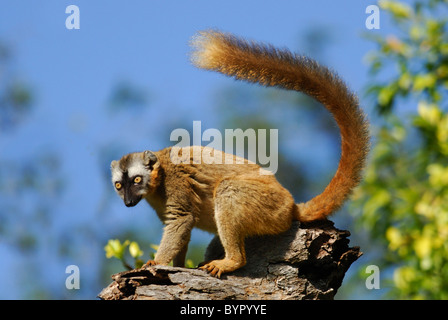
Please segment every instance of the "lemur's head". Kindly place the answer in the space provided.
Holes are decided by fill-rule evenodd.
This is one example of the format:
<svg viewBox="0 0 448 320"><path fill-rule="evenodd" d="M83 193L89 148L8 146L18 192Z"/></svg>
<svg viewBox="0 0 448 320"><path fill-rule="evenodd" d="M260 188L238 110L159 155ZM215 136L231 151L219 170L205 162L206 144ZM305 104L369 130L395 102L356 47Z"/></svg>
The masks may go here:
<svg viewBox="0 0 448 320"><path fill-rule="evenodd" d="M144 197L151 191L151 183L159 165L157 157L152 151L145 151L144 152L132 153L124 156L118 161L114 160L111 163L112 182L118 195L122 198L127 207L133 207Z"/></svg>

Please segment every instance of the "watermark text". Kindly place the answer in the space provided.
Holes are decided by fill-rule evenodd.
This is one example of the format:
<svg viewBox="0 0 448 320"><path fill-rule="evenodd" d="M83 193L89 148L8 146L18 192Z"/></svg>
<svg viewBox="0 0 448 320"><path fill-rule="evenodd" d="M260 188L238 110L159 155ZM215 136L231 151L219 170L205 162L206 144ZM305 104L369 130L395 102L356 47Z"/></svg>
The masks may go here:
<svg viewBox="0 0 448 320"><path fill-rule="evenodd" d="M243 131L242 129L225 129L224 137L218 129L210 128L202 132L201 121L193 121L193 129L191 138L188 130L181 128L176 129L171 132L170 140L178 143L171 148L171 161L176 164L184 164L189 163L198 164L202 163L209 164L238 164L257 163L261 165L260 174L276 174L278 167L278 129L269 129L269 138L267 129L247 129ZM202 148L202 142L208 143Z"/></svg>

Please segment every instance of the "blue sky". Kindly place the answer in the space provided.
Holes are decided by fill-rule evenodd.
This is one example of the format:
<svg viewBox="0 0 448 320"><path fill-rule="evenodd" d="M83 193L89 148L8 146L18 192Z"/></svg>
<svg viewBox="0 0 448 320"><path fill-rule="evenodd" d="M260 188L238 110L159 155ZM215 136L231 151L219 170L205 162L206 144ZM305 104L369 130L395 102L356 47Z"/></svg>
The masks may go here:
<svg viewBox="0 0 448 320"><path fill-rule="evenodd" d="M100 146L116 143L118 149L137 150L163 148L159 135L168 133L165 128L181 118L204 121L203 127L212 127L217 122L212 112L213 95L220 86L228 84L230 80L219 75L195 69L188 61L188 41L198 30L215 28L303 53L300 44L306 32L317 26L328 31L332 41L322 54L327 65L336 70L354 91L361 92L366 85L367 71L365 56L374 46L362 37L363 33L388 33L387 20L381 19L381 29L369 31L365 27L366 7L376 2L355 0L337 1L328 0L300 1L296 0L194 1L70 1L52 0L38 1L24 0L20 1L3 1L0 5L0 41L8 46L13 54L12 67L14 76L28 84L35 95L32 111L13 132L0 136L0 156L3 160L16 161L34 156L43 150L55 151L62 156L61 169L67 187L62 197L54 202L53 210L60 213L48 232L58 234L58 230L68 230L69 226L92 219L93 229L111 237L122 224L130 223L130 217L138 224L149 223L147 207L134 208L130 215L117 196L110 205L113 212L106 223L92 218L91 213L99 208L106 187L103 174L109 164L100 164ZM121 81L130 82L149 94L150 108L130 113L112 114L105 112L113 87ZM0 278L13 271L22 262L15 251L0 241L0 252L4 258L0 266ZM80 10L80 30L69 30L65 28L66 6L76 4ZM55 262L51 269L61 281L65 280L65 262ZM83 271L90 267L89 257L83 257L78 261L66 262L80 265ZM52 256L52 252L45 252L35 260L42 262ZM17 284L14 276L0 280L12 285ZM4 291L0 287L0 298L9 298ZM148 141L149 136L158 136L155 140ZM96 277L93 271L86 279ZM100 250L104 244L95 244ZM13 298L21 297L18 292Z"/></svg>

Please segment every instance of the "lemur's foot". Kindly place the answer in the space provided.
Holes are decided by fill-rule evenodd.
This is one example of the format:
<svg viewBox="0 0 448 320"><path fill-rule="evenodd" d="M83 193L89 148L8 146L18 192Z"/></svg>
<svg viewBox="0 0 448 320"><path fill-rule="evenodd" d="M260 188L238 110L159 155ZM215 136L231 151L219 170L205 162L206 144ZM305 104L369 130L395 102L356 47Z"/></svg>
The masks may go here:
<svg viewBox="0 0 448 320"><path fill-rule="evenodd" d="M223 273L227 273L235 270L243 266L239 263L233 260L229 259L223 259L221 260L213 260L208 262L200 263L199 268L206 271L215 277L220 278Z"/></svg>
<svg viewBox="0 0 448 320"><path fill-rule="evenodd" d="M149 266L153 266L159 264L157 263L153 260L148 260L145 264L144 266L146 267Z"/></svg>

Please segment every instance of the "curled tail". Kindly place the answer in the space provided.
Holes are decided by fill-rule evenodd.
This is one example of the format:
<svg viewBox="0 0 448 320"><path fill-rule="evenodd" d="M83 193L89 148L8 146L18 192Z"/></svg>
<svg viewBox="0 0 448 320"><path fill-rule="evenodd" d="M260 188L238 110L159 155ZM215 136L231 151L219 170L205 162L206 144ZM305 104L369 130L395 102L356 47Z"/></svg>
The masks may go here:
<svg viewBox="0 0 448 320"><path fill-rule="evenodd" d="M323 219L341 207L361 179L361 174L366 162L369 144L368 122L359 107L357 98L347 87L341 79L327 68L308 58L294 54L287 50L280 50L271 46L247 41L229 34L216 31L202 31L192 40L192 44L195 49L192 55L192 61L197 67L222 73L237 79L260 84L266 86L275 86L285 89L299 91L313 97L327 108L331 113L339 126L341 137L341 156L337 172L323 192L309 201L297 205L297 219L306 222Z"/></svg>

